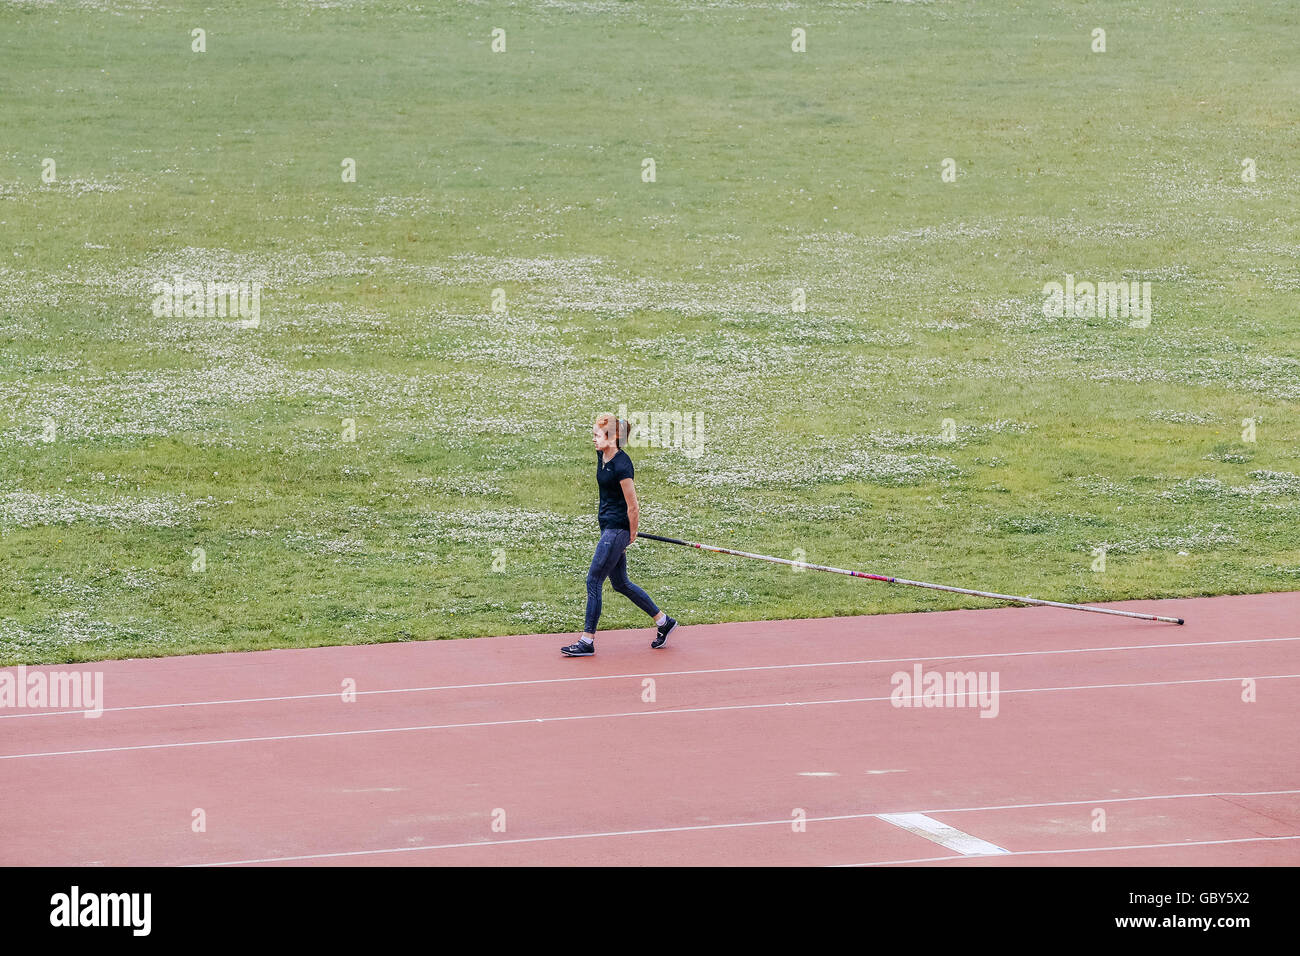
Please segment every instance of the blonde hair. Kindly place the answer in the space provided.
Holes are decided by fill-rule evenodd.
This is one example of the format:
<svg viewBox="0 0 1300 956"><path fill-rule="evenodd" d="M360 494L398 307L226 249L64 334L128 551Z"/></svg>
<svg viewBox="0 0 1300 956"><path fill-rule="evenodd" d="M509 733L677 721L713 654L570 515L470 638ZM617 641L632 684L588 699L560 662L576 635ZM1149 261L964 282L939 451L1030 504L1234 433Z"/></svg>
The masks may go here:
<svg viewBox="0 0 1300 956"><path fill-rule="evenodd" d="M625 444L628 436L628 422L617 418L613 413L603 412L596 417L595 424L607 434L613 429L617 449L621 449Z"/></svg>

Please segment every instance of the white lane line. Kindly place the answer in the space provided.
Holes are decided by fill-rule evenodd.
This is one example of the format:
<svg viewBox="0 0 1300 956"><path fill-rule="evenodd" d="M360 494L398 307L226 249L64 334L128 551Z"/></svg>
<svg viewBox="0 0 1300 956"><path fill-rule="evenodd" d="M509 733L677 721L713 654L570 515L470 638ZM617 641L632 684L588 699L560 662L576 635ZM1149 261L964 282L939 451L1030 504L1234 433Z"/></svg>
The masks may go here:
<svg viewBox="0 0 1300 956"><path fill-rule="evenodd" d="M949 814L953 813L1029 809L1116 803L1126 803L1172 799L1193 799L1197 798L1263 796L1300 794L1300 790L1278 790L1274 791L1230 792L1212 792L1116 797L1091 800L1082 800L961 807L934 808L923 811L930 814L939 813Z"/></svg>
<svg viewBox="0 0 1300 956"><path fill-rule="evenodd" d="M582 682L776 670L852 666L888 663L967 660L1157 649L1300 641L1300 637L1269 638L1115 646L973 654L953 654L932 656L766 665L659 672L506 681L355 691L357 697L365 696ZM102 708L103 713L129 711L319 699L339 699L341 691L322 693L150 704ZM11 714L0 714L0 720L7 719L69 715L82 716L84 710L39 711Z"/></svg>
<svg viewBox="0 0 1300 956"><path fill-rule="evenodd" d="M1286 836L1242 838L1232 839L1171 843L1044 850L1008 851L1005 856L1053 855L1057 854L1103 852L1131 850L1172 848L1258 842L1300 840L1300 835L1288 835ZM964 856L947 856L941 857L921 858L838 865L846 867L860 867L885 866L912 863L963 861L974 859L986 859L990 857Z"/></svg>
<svg viewBox="0 0 1300 956"><path fill-rule="evenodd" d="M1300 794L1300 789L1285 790L1238 792L1208 792L1150 795L1079 800L963 807L936 808L923 811L930 814L1047 808L1053 807L1138 802L1156 800L1209 798L1214 797L1240 797L1290 795Z"/></svg>
<svg viewBox="0 0 1300 956"><path fill-rule="evenodd" d="M711 830L736 829L770 826L789 826L792 821L788 818L774 820L670 827L519 838L493 841L489 840L449 844L395 847L219 862L203 864L188 864L188 866L229 866L351 857L474 847L532 843ZM1070 805L1094 805L1104 803L1219 797L1271 796L1300 794L1300 790L1199 793L1154 795L1125 798L1110 798L969 808L965 810L1024 809ZM879 813L861 813L807 818L806 822L832 822L884 817ZM960 859L961 857L947 856L932 858L936 860ZM964 812L960 810L935 810L930 812ZM925 862L925 860L891 861L892 862ZM850 866L867 864L844 864Z"/></svg>
<svg viewBox="0 0 1300 956"><path fill-rule="evenodd" d="M983 855L1006 854L1010 851L941 822L920 812L880 814L879 819L952 850L963 855Z"/></svg>
<svg viewBox="0 0 1300 956"><path fill-rule="evenodd" d="M893 700L892 696L779 702L758 704L684 708L664 710L568 715L540 718L521 718L504 720L337 731L120 746L52 752L38 752L0 755L0 760L92 754L230 744L426 731L504 726L535 723L661 716L682 714L889 701ZM1240 682L1243 677L1231 677L1093 685L1070 685L1057 687L1010 689L999 690L998 695L1007 695L1095 689L1117 689L1230 682ZM1288 679L1300 678L1300 674L1254 675L1251 680ZM966 698L964 690L936 696Z"/></svg>

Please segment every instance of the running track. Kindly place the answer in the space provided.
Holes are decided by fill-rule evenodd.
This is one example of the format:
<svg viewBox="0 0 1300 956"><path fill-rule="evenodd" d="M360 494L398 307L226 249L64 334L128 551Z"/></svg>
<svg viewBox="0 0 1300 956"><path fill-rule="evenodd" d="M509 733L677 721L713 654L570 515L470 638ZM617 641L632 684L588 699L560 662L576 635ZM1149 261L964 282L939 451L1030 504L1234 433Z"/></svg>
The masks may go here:
<svg viewBox="0 0 1300 956"><path fill-rule="evenodd" d="M0 709L0 865L278 864L283 865L1295 865L1300 863L1300 592L1112 605L1187 618L1181 627L1041 607L681 627L662 652L648 648L651 630L601 632L596 658L570 660L557 653L571 635L523 636L124 661L67 668L104 672L104 715ZM890 676L919 664L925 672L982 672L998 678L997 715L986 719L978 706L895 707ZM1254 679L1255 702L1242 701L1246 678ZM342 700L345 680L355 680L356 700ZM194 832L194 811L203 810L205 830Z"/></svg>

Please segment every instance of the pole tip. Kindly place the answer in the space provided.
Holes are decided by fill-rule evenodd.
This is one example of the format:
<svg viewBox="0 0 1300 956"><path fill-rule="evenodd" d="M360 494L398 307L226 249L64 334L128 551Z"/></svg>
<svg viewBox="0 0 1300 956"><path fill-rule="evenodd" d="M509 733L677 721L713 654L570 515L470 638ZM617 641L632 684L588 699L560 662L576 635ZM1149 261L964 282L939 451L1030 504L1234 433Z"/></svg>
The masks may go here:
<svg viewBox="0 0 1300 956"><path fill-rule="evenodd" d="M1182 625L1185 623L1183 618L1177 618L1176 621L1178 625Z"/></svg>

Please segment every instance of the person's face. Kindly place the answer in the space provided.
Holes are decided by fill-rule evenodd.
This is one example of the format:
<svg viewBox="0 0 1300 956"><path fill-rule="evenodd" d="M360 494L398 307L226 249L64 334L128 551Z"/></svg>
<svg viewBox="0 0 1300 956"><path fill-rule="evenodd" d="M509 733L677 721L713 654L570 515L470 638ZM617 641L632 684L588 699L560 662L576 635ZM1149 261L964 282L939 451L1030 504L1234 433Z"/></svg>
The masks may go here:
<svg viewBox="0 0 1300 956"><path fill-rule="evenodd" d="M596 449L600 451L606 450L612 446L613 442L611 438L599 424L593 425L593 443Z"/></svg>

